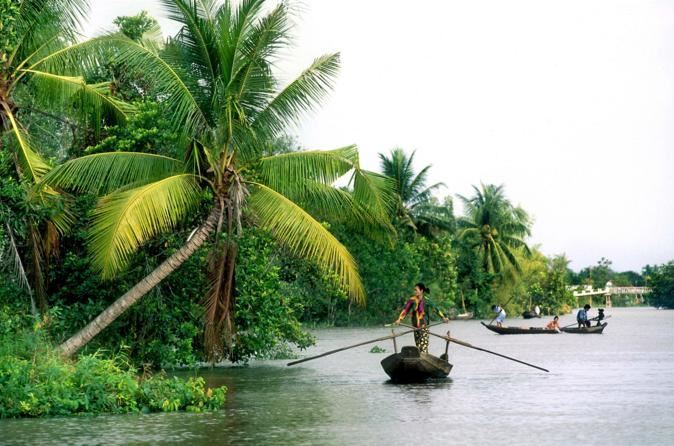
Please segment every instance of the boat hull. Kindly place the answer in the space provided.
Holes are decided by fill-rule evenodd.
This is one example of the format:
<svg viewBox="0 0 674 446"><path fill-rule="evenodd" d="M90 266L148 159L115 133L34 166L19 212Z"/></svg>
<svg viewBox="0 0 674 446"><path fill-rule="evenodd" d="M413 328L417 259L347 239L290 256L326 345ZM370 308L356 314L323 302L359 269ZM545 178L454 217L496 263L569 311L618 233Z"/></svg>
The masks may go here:
<svg viewBox="0 0 674 446"><path fill-rule="evenodd" d="M493 325L488 325L483 322L481 322L486 328L496 333L503 335L526 334L558 334L559 331L552 329L548 329L540 327L530 327L526 328L522 327L500 327Z"/></svg>
<svg viewBox="0 0 674 446"><path fill-rule="evenodd" d="M580 334L601 334L607 325L606 321L604 323L598 326L584 327L583 328L573 327L562 328L562 332L563 331L567 333Z"/></svg>
<svg viewBox="0 0 674 446"><path fill-rule="evenodd" d="M381 360L381 366L394 383L415 383L424 382L430 379L442 379L448 376L452 368L452 364L445 360L426 353L419 352L418 347L406 346L398 353L393 354Z"/></svg>
<svg viewBox="0 0 674 446"><path fill-rule="evenodd" d="M526 311L522 313L522 317L525 319L537 318L541 318L541 316L533 311Z"/></svg>

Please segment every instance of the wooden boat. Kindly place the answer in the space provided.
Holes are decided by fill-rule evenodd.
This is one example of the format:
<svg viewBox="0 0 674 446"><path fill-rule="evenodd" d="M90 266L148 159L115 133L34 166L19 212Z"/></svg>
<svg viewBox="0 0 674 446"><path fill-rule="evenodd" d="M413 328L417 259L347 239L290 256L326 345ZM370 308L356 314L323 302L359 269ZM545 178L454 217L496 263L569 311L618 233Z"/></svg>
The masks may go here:
<svg viewBox="0 0 674 446"><path fill-rule="evenodd" d="M404 346L399 353L395 353L383 359L381 363L384 370L394 383L413 383L424 382L430 379L439 379L446 378L449 374L453 366L446 359L442 359L427 353L420 352L416 346Z"/></svg>
<svg viewBox="0 0 674 446"><path fill-rule="evenodd" d="M452 320L468 320L473 318L474 317L474 313L466 310L465 302L464 298L463 291L461 291L462 305L463 313L457 314L453 311L451 315L450 313L449 319Z"/></svg>
<svg viewBox="0 0 674 446"><path fill-rule="evenodd" d="M561 330L567 333L582 334L601 334L608 323L605 322L600 325L596 326L577 328L579 327L570 327L562 328Z"/></svg>
<svg viewBox="0 0 674 446"><path fill-rule="evenodd" d="M499 327L495 325L488 325L483 322L481 322L486 328L499 334L505 335L512 334L558 334L559 332L553 329L548 329L541 327L507 327L505 326Z"/></svg>
<svg viewBox="0 0 674 446"><path fill-rule="evenodd" d="M541 317L539 313L538 315L533 311L524 311L522 314L523 319L539 318Z"/></svg>

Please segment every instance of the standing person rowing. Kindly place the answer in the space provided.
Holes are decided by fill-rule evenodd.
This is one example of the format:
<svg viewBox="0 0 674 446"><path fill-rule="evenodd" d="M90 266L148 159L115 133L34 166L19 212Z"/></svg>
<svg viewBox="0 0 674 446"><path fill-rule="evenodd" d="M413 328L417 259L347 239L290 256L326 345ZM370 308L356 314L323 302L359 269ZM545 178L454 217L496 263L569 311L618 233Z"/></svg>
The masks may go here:
<svg viewBox="0 0 674 446"><path fill-rule="evenodd" d="M395 322L396 325L401 323L404 318L409 314L411 318L413 327L420 329L414 332L415 343L420 352L428 353L429 337L428 327L429 317L428 310L433 310L442 318L444 322L448 322L448 319L440 309L434 306L431 302L424 298L424 294L430 294L430 290L422 283L416 283L414 290L414 295L408 299L399 317Z"/></svg>

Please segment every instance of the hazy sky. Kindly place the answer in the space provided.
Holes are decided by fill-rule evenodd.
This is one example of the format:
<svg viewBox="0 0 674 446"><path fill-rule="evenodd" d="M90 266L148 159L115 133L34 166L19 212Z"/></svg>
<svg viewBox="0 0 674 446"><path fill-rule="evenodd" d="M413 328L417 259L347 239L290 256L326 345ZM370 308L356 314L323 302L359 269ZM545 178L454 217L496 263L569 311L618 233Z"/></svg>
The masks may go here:
<svg viewBox="0 0 674 446"><path fill-rule="evenodd" d="M535 216L532 244L540 243L545 254L567 253L575 270L594 263L602 256L612 259L614 270L640 270L643 265L674 260L674 1L629 0L501 1L312 0L302 3L295 30L296 46L280 66L284 76L295 75L321 53L340 51L342 56L342 71L334 93L322 109L308 118L296 134L306 148L331 148L357 143L366 169L378 170L377 154L398 146L416 153L417 168L432 163L430 180L448 185L440 194L471 194L471 185L483 183L505 184L507 196ZM93 36L119 15L131 15L145 9L158 18L165 34L178 29L164 18L156 0L95 0L86 33Z"/></svg>

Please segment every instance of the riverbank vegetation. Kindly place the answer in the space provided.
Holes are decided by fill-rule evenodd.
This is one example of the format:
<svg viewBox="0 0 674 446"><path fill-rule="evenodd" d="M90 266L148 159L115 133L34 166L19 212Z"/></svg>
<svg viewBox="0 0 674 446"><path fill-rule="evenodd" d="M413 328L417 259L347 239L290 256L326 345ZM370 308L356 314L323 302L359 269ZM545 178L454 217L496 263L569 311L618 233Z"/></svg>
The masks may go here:
<svg viewBox="0 0 674 446"><path fill-rule="evenodd" d="M316 109L332 87L339 68L339 54L322 55L282 89L273 66L288 45L291 27L285 3L267 9L262 1L212 3L183 1L165 2L169 16L183 25L179 34L163 40L155 20L146 13L115 19L116 33L78 42L76 29L86 10L85 0L59 0L42 9L43 2L0 0L0 126L0 303L3 416L33 416L78 413L213 409L223 405L224 389L206 390L198 379L136 378L136 371L220 361L283 357L312 344L314 338L302 327L377 324L393 321L415 282L423 281L432 291L430 299L453 314L469 311L484 317L493 303L501 303L512 316L539 304L545 314L567 313L576 304L567 285L593 283L663 283L672 268L658 266L645 273L613 273L607 260L574 274L565 255L549 257L527 242L533 220L529 211L511 202L503 185L479 184L468 197L458 196L461 210L455 213L453 197L443 184L427 184L432 166L415 166L414 153L397 147L381 155L377 171L364 170L355 146L320 151L304 149L290 134L305 113Z"/></svg>

